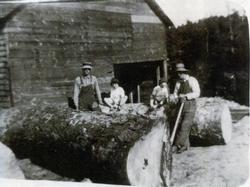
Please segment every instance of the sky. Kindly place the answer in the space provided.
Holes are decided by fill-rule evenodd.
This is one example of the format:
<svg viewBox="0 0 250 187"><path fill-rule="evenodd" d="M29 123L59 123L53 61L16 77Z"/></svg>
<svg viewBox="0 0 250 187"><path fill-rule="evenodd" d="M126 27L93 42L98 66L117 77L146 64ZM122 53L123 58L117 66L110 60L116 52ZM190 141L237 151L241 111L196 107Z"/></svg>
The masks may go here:
<svg viewBox="0 0 250 187"><path fill-rule="evenodd" d="M242 15L246 13L246 10L242 7L246 5L248 0L193 0L156 0L156 2L160 5L163 10L168 16L172 21L176 27L186 23L188 21L195 22L199 20L200 19L206 18L212 16L220 15L225 16L234 11L232 10L236 10Z"/></svg>

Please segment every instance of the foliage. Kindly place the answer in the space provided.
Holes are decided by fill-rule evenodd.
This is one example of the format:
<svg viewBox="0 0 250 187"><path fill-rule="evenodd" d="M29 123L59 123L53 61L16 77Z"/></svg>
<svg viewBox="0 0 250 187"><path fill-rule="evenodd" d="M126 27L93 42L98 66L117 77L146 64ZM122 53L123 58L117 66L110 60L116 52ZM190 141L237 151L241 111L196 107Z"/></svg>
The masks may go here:
<svg viewBox="0 0 250 187"><path fill-rule="evenodd" d="M197 77L201 86L203 96L221 96L228 99L232 99L243 104L248 104L248 83L249 81L248 76L242 76L242 74L248 74L249 70L249 64L248 23L246 17L238 15L237 12L225 17L218 17L216 16L201 20L196 23L187 22L187 24L176 28L170 28L167 33L168 46L167 46L171 65L170 69L174 67L174 64L178 61L183 61L190 70L190 73ZM170 73L170 81L174 82L176 75Z"/></svg>

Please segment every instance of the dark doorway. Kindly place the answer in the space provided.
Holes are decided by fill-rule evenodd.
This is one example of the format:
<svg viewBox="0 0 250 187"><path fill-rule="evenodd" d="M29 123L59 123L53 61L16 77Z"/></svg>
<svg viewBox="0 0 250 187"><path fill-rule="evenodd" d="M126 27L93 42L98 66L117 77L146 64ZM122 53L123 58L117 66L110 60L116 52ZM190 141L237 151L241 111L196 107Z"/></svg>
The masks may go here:
<svg viewBox="0 0 250 187"><path fill-rule="evenodd" d="M114 64L114 73L116 78L120 80L120 84L124 89L126 93L129 97L130 102L141 102L148 103L149 101L150 95L159 78L163 74L162 69L162 61L156 61L152 62L148 62L132 63L118 64Z"/></svg>

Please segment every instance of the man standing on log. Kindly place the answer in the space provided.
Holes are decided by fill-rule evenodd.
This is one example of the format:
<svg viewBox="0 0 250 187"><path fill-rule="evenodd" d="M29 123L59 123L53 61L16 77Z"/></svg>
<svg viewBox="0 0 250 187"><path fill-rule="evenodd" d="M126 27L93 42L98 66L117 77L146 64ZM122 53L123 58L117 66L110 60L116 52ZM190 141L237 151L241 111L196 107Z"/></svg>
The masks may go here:
<svg viewBox="0 0 250 187"><path fill-rule="evenodd" d="M180 102L185 104L184 105L182 112L182 120L178 129L177 135L174 143L173 152L181 153L189 148L190 144L189 140L189 136L196 108L195 98L198 98L200 95L200 87L198 82L196 78L193 77L188 75L188 71L185 67L183 63L179 63L177 64L176 65L176 70L178 74L179 79L176 83L174 91L174 97L179 99Z"/></svg>
<svg viewBox="0 0 250 187"><path fill-rule="evenodd" d="M98 103L103 104L102 102L101 95L99 87L97 80L95 76L91 75L92 66L92 62L86 62L84 63L83 63L81 68L82 70L82 75L77 77L75 80L74 89L74 102L77 110L89 110L93 111L99 109Z"/></svg>

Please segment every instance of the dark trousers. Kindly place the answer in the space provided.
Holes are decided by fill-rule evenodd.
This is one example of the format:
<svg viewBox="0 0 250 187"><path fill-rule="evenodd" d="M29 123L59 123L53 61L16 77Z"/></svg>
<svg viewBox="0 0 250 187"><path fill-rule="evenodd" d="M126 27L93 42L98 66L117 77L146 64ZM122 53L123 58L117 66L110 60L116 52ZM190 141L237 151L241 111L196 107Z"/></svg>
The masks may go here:
<svg viewBox="0 0 250 187"><path fill-rule="evenodd" d="M177 131L177 135L174 144L181 147L186 147L187 149L190 145L189 138L191 128L193 124L193 121L195 113L196 107L195 100L190 100L192 101L187 101L185 102L181 117L181 121L180 121L178 130Z"/></svg>
<svg viewBox="0 0 250 187"><path fill-rule="evenodd" d="M79 98L79 109L82 110L92 110L90 111L98 110L98 105L97 101L95 97L95 93L93 87L92 89L92 85L87 86L83 87L82 87L80 91Z"/></svg>

